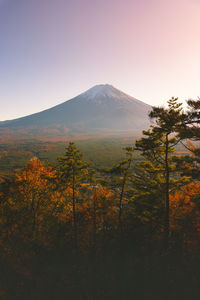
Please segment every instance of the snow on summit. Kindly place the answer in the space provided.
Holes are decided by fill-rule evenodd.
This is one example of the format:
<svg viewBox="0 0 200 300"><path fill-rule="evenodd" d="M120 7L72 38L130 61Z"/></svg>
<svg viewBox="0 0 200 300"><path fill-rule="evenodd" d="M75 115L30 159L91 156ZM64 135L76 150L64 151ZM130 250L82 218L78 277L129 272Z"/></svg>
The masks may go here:
<svg viewBox="0 0 200 300"><path fill-rule="evenodd" d="M82 94L80 95L84 97L84 100L89 101L90 101L100 104L106 100L111 99L115 99L116 102L126 101L127 102L131 102L136 99L122 92L111 85L107 84L100 84L91 88Z"/></svg>

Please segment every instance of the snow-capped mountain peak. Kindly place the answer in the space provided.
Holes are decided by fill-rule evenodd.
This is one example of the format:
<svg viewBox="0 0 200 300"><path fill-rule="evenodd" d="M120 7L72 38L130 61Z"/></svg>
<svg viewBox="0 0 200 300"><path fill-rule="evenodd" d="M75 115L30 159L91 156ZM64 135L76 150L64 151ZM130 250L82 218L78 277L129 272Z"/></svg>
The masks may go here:
<svg viewBox="0 0 200 300"><path fill-rule="evenodd" d="M118 102L124 103L124 100L127 104L127 102L138 101L138 100L124 93L118 89L117 89L111 85L107 84L98 84L100 85L96 85L80 95L84 101L90 102L98 104L102 104L110 100L115 100L113 101L120 103Z"/></svg>
<svg viewBox="0 0 200 300"><path fill-rule="evenodd" d="M82 95L89 99L95 99L95 98L100 96L103 97L109 97L114 95L112 94L116 94L115 89L112 85L106 84L98 84L100 85L96 85L88 90L84 93Z"/></svg>
<svg viewBox="0 0 200 300"><path fill-rule="evenodd" d="M112 132L136 130L148 128L149 124L148 117L148 113L152 107L128 95L108 84L101 84L93 87L81 94L56 106L41 112L21 118L1 123L0 128L7 128L5 129L11 128L14 130L20 129L26 130L31 133L37 129L39 133L42 127L57 131L59 127L63 135L65 135L67 130L71 135L79 133L98 132L98 133L107 131Z"/></svg>

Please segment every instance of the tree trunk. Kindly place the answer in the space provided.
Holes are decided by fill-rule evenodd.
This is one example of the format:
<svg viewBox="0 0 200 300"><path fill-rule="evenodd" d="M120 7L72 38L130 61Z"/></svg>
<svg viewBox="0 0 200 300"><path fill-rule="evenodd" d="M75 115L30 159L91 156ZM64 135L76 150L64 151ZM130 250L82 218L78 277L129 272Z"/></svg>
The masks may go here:
<svg viewBox="0 0 200 300"><path fill-rule="evenodd" d="M119 210L118 223L119 229L122 234L122 219L121 221L122 213L122 203L123 199L124 191L126 180L126 174L125 174L123 179L121 193L120 192L119 206Z"/></svg>
<svg viewBox="0 0 200 300"><path fill-rule="evenodd" d="M73 219L74 235L74 243L76 249L78 244L77 241L77 227L76 212L76 206L75 191L75 177L73 173L73 182L72 186L73 192Z"/></svg>
<svg viewBox="0 0 200 300"><path fill-rule="evenodd" d="M97 193L95 188L95 194L93 200L93 249L95 253L96 245L96 226L97 228L96 223L96 207Z"/></svg>
<svg viewBox="0 0 200 300"><path fill-rule="evenodd" d="M130 168L132 159L131 161L131 158L128 162L128 165L126 170L125 171L123 180L122 185L120 196L119 203L119 209L118 224L121 234L122 234L122 207L124 192L125 187L126 183L127 175L128 175L128 171Z"/></svg>
<svg viewBox="0 0 200 300"><path fill-rule="evenodd" d="M165 157L165 212L164 229L164 249L167 250L169 246L169 229L170 225L169 214L169 169L168 160L169 148L168 133L166 134Z"/></svg>

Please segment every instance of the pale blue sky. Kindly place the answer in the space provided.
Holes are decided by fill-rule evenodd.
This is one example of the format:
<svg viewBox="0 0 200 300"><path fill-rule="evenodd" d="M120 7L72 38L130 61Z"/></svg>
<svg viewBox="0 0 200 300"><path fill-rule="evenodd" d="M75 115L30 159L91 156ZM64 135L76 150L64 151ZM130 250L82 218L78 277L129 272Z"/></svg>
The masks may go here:
<svg viewBox="0 0 200 300"><path fill-rule="evenodd" d="M136 98L153 105L163 104L172 96L178 96L182 100L190 97L195 98L200 95L200 28L199 24L200 2L196 0L54 0L0 0L0 120L10 119L34 113L50 107L69 99L86 90L96 84L105 83L111 84Z"/></svg>

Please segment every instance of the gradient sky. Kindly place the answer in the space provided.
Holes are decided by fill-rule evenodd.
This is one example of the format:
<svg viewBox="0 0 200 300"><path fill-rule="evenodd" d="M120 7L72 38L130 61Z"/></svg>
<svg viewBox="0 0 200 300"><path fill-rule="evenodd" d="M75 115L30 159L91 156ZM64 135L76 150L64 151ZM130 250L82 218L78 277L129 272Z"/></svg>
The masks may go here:
<svg viewBox="0 0 200 300"><path fill-rule="evenodd" d="M81 93L94 85L104 83L111 84L134 97L152 105L162 105L172 96L178 96L180 100L200 97L200 0L194 0L35 0L0 0L0 120L11 119L43 110L65 101Z"/></svg>

